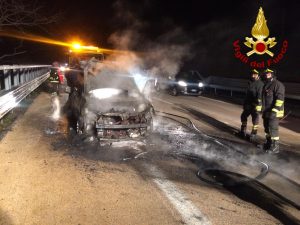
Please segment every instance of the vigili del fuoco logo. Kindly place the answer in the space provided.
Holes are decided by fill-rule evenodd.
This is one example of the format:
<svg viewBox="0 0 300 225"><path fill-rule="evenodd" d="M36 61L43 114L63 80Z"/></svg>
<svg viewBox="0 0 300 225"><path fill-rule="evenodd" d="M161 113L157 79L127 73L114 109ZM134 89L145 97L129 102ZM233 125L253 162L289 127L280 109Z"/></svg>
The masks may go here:
<svg viewBox="0 0 300 225"><path fill-rule="evenodd" d="M260 7L256 20L251 32L252 37L245 37L245 42L241 43L239 39L233 42L234 50L234 54L237 59L253 68L260 68L269 67L280 62L286 53L288 46L288 41L284 40L281 45L281 48L279 53L275 55L273 49L279 48L275 37L269 37L269 31L262 7ZM251 60L251 56L254 56L255 54L260 56L264 55L268 57L267 59L259 60ZM241 52L244 50L240 47L243 44L248 47L249 51L245 53Z"/></svg>

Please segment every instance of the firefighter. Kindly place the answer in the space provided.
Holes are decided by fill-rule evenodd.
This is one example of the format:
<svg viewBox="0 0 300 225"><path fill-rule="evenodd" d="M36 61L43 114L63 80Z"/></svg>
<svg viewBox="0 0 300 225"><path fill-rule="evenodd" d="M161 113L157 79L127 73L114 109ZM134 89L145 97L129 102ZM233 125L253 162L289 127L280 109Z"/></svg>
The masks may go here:
<svg viewBox="0 0 300 225"><path fill-rule="evenodd" d="M264 150L268 153L279 153L279 119L284 116L284 102L285 88L283 84L276 79L275 75L275 71L268 68L264 71L263 75L264 85L262 95L262 108L263 116L262 114L266 138L266 141L264 145Z"/></svg>
<svg viewBox="0 0 300 225"><path fill-rule="evenodd" d="M70 128L74 129L75 131L77 128L77 122L80 116L80 112L81 104L85 104L82 97L84 85L84 76L83 71L79 64L79 63L78 59L71 64L71 69L65 72L65 77L67 81L67 85L70 87L70 91L68 99L63 109L67 116Z"/></svg>
<svg viewBox="0 0 300 225"><path fill-rule="evenodd" d="M52 68L50 70L50 75L48 79L48 80L50 83L50 87L52 92L57 92L55 93L59 94L59 88L60 80L58 68L58 64L59 63L55 62L52 64Z"/></svg>
<svg viewBox="0 0 300 225"><path fill-rule="evenodd" d="M67 81L67 85L69 86L71 90L71 94L75 91L76 91L82 95L84 84L83 78L84 79L83 69L80 67L79 62L71 65L70 70L69 70L65 72L65 76Z"/></svg>
<svg viewBox="0 0 300 225"><path fill-rule="evenodd" d="M243 111L241 115L241 124L242 122L240 134L242 137L246 137L247 123L248 118L251 114L252 120L252 125L253 123L252 130L250 136L250 141L255 141L257 133L259 122L259 115L261 111L262 107L261 104L262 102L261 97L263 85L264 85L260 78L259 73L256 69L252 69L250 75L250 81L248 82L248 86L243 106Z"/></svg>

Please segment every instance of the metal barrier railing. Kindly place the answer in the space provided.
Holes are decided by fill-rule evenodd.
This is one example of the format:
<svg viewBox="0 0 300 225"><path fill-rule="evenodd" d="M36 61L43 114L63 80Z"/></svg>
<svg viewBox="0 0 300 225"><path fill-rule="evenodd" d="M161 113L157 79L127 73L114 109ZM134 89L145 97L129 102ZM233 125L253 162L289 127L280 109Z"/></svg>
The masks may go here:
<svg viewBox="0 0 300 225"><path fill-rule="evenodd" d="M25 65L14 65L10 66L4 65L0 67L0 96L2 95L1 92L10 90L19 86L40 76L44 74L49 71L50 65L29 65L31 66Z"/></svg>
<svg viewBox="0 0 300 225"><path fill-rule="evenodd" d="M4 116L11 110L15 107L28 95L44 82L49 77L50 73L50 67L52 66L46 65L36 65L32 66L0 66L0 85L1 89L0 94L0 120Z"/></svg>
<svg viewBox="0 0 300 225"><path fill-rule="evenodd" d="M234 92L245 93L247 88L247 83L248 81L244 79L239 79L225 78L219 77L211 76L207 78L206 77L206 81L207 87L208 87L213 89L216 94L218 89L230 91L230 94L232 97ZM286 93L285 97L289 99L300 100L300 83L284 83L285 87Z"/></svg>

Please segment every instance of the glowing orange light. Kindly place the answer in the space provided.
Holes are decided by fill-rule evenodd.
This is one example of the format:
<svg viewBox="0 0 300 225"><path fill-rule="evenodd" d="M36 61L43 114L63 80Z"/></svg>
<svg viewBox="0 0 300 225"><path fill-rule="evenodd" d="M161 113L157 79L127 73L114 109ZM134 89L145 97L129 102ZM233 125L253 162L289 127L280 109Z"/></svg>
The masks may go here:
<svg viewBox="0 0 300 225"><path fill-rule="evenodd" d="M79 43L72 43L72 48L76 49L77 50L81 49L81 44Z"/></svg>
<svg viewBox="0 0 300 225"><path fill-rule="evenodd" d="M0 36L12 37L13 38L24 40L31 41L48 44L62 46L69 48L69 52L92 52L114 54L127 54L131 51L117 50L101 48L93 46L87 46L81 45L81 43L77 41L70 42L66 42L54 40L49 38L39 36L30 34L26 34L18 32L12 31L0 31Z"/></svg>

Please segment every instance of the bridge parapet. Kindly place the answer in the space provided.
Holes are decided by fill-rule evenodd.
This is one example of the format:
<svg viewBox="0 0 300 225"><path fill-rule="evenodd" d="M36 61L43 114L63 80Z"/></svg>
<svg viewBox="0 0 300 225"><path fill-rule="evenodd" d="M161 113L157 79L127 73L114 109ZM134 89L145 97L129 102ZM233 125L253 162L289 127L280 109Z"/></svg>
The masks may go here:
<svg viewBox="0 0 300 225"><path fill-rule="evenodd" d="M45 81L49 77L51 65L14 65L10 66L4 65L0 67L0 120L4 116L11 110L15 107L29 94L33 91Z"/></svg>

